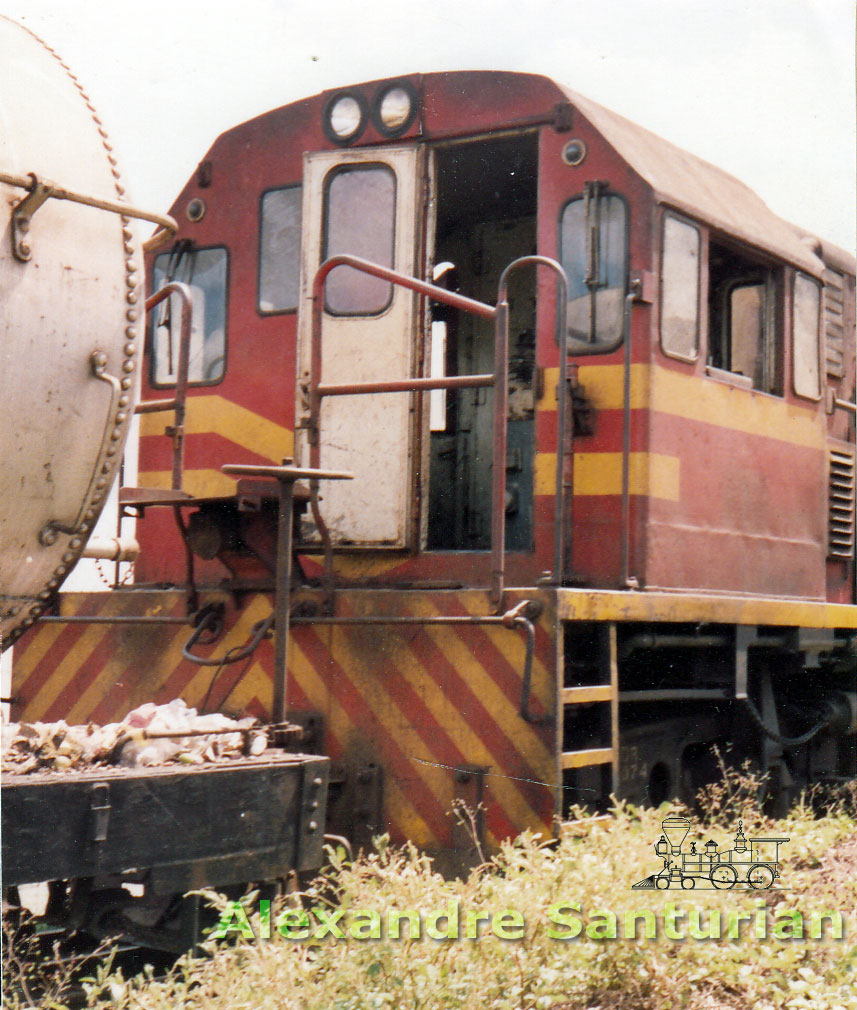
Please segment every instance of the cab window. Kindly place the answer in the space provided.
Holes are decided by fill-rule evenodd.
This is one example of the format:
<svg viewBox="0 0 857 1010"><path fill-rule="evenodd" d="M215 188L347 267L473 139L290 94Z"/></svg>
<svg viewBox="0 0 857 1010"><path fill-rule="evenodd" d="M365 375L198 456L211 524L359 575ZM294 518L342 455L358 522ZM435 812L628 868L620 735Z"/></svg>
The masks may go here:
<svg viewBox="0 0 857 1010"><path fill-rule="evenodd" d="M818 399L820 395L820 378L819 365L820 353L819 338L820 292L817 283L808 276L797 273L794 284L792 320L793 320L793 381L794 391L797 395L812 399Z"/></svg>
<svg viewBox="0 0 857 1010"><path fill-rule="evenodd" d="M662 349L668 355L690 361L697 359L699 339L700 261L701 236L698 228L669 213L664 218L662 247L660 328Z"/></svg>
<svg viewBox="0 0 857 1010"><path fill-rule="evenodd" d="M326 179L323 234L323 260L339 254L350 254L388 268L393 268L396 191L395 173L387 166L375 164L342 167L333 171ZM334 268L328 278L326 286L326 311L338 315L375 315L385 311L392 299L392 284L345 266Z"/></svg>
<svg viewBox="0 0 857 1010"><path fill-rule="evenodd" d="M588 181L581 196L570 201L563 210L560 223L560 260L569 280L567 316L569 351L576 354L597 353L612 350L621 342L624 329L624 300L627 289L628 253L627 205L620 196L604 192L604 183Z"/></svg>
<svg viewBox="0 0 857 1010"><path fill-rule="evenodd" d="M261 314L272 314L296 310L298 302L300 263L301 215L302 187L294 186L267 191L262 197L260 212L260 238L258 307Z"/></svg>
<svg viewBox="0 0 857 1010"><path fill-rule="evenodd" d="M777 314L777 294L779 279L775 270L732 249L712 242L709 254L709 347L708 366L741 377L747 387L778 395L783 394L782 367L782 351Z"/></svg>
<svg viewBox="0 0 857 1010"><path fill-rule="evenodd" d="M184 241L177 244L171 251L158 256L154 263L153 286L155 291L173 281L189 284L192 295L192 325L190 343L188 379L190 383L201 385L217 383L223 378L226 359L226 304L228 251L221 247L198 249L190 242ZM152 385L157 386L175 385L177 379L181 332L182 301L180 295L173 295L152 312Z"/></svg>

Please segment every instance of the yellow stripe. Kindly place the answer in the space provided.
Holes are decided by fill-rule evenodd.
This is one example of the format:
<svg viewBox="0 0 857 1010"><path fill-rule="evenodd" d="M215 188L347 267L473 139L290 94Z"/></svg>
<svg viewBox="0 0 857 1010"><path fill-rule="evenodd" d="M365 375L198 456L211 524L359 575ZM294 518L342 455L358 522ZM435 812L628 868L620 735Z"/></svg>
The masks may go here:
<svg viewBox="0 0 857 1010"><path fill-rule="evenodd" d="M402 565L406 559L399 553L392 556L380 555L376 552L371 554L361 555L338 554L334 555L334 570L336 574L353 580L367 579L384 575Z"/></svg>
<svg viewBox="0 0 857 1010"><path fill-rule="evenodd" d="M561 767L565 770L577 769L590 766L610 763L614 756L612 749L598 748L578 751L566 752L561 755Z"/></svg>
<svg viewBox="0 0 857 1010"><path fill-rule="evenodd" d="M565 620L653 621L676 622L708 622L728 624L763 625L857 629L857 607L853 606L815 602L677 593L596 591L562 589L557 591L557 616Z"/></svg>
<svg viewBox="0 0 857 1010"><path fill-rule="evenodd" d="M85 668L86 660L110 631L110 626L92 624L87 627L64 658L55 666L37 698L31 699L25 714L29 721L39 721L55 701ZM95 595L103 606L97 607L97 613L107 615L122 615L122 598L113 593L106 592L97 594L73 593L60 595L61 611L64 616L75 616L83 602ZM103 696L104 688L96 693L91 686L84 696L78 696L68 712L63 712L63 718L72 723L88 719L94 707ZM30 648L22 659L22 674L32 663L34 667L44 655L40 645L43 637L49 645L57 637L53 632L65 630L63 625L42 627L37 633L40 650L31 656ZM128 667L125 655L108 664L109 668L99 676L109 685L116 682Z"/></svg>
<svg viewBox="0 0 857 1010"><path fill-rule="evenodd" d="M53 670L49 680L40 694L28 707L28 718L32 720L41 720L51 705L81 671L83 662L98 645L107 632L104 625L91 625L85 630L71 650ZM79 698L68 713L63 713L63 717L71 724L76 721L76 711L81 707ZM86 714L92 711L88 709Z"/></svg>
<svg viewBox="0 0 857 1010"><path fill-rule="evenodd" d="M327 688L302 651L298 640L293 636L290 643L290 676L306 696L311 710L322 714L327 735L341 742L345 753L358 728L354 725L341 705ZM438 842L419 813L391 776L386 776L383 784L385 804L398 831L418 844L427 847ZM272 691L272 681L259 663L255 663L234 689L226 705L227 711L242 712L256 696L267 703Z"/></svg>
<svg viewBox="0 0 857 1010"><path fill-rule="evenodd" d="M812 448L823 448L826 436L824 426L813 409L788 404L782 398L740 388L710 377L688 374L664 367L635 364L631 370L631 408L638 409L649 406L656 412L715 425L730 430L753 434ZM598 410L623 409L623 365L581 365L577 375L590 402ZM555 409L559 368L545 370L545 392L541 402L543 409Z"/></svg>
<svg viewBox="0 0 857 1010"><path fill-rule="evenodd" d="M631 452L629 464L629 488L631 494L646 496L677 502L680 496L680 461L678 457L654 453ZM619 495L622 491L622 453L605 452L601 453L574 453L574 495ZM535 460L534 491L535 495L552 495L555 490L556 453L539 453Z"/></svg>
<svg viewBox="0 0 857 1010"><path fill-rule="evenodd" d="M225 497L235 495L237 483L235 478L229 477L215 469L191 469L183 471L182 490L196 497ZM170 489L172 480L172 471L145 471L138 474L138 486L142 488Z"/></svg>
<svg viewBox="0 0 857 1010"><path fill-rule="evenodd" d="M31 632L32 640L25 651L15 650L13 658L12 696L27 698L26 680L39 666L46 654L64 630L64 625L56 625L41 625ZM34 721L37 717L34 713L36 704L40 705L40 712L55 700L57 694L53 686L53 679L49 678L41 687L37 698L29 698L25 709L17 709L17 716L26 721Z"/></svg>
<svg viewBox="0 0 857 1010"><path fill-rule="evenodd" d="M376 667L369 667L367 676L361 676L363 670L367 668L365 662L353 662L342 663L341 657L350 655L348 633L346 628L331 627L317 632L318 640L325 641L330 652L343 669L365 705L403 752L415 779L422 779L427 788L443 802L443 788L451 789L451 776L447 770L438 776L438 770L428 765L422 765L415 759L421 756L423 745L408 719L395 702L386 689ZM355 731L364 738L368 730L351 725L350 732L339 738L347 742L353 741ZM397 819L404 831L409 829L401 817ZM379 654L377 647L373 645L373 652L376 658Z"/></svg>
<svg viewBox="0 0 857 1010"><path fill-rule="evenodd" d="M824 448L826 437L825 425L812 410L789 404L780 398L731 386L727 383L712 379L690 376L666 368L652 368L652 410L696 421L714 424L735 431L762 436L796 445L820 449Z"/></svg>
<svg viewBox="0 0 857 1010"><path fill-rule="evenodd" d="M265 458L277 463L293 454L294 438L292 431L266 418L219 395L196 395L188 398L185 426L186 434L214 433ZM172 422L172 412L145 414L140 417L140 436L163 436L164 426Z"/></svg>
<svg viewBox="0 0 857 1010"><path fill-rule="evenodd" d="M578 368L578 380L584 388L586 397L595 408L600 410L621 409L624 403L623 385L624 365L583 365ZM631 366L631 405L634 410L648 406L649 375L649 366L644 364L636 364ZM541 402L543 409L555 409L556 400L556 389L559 378L559 368L547 368L544 374L544 394Z"/></svg>
<svg viewBox="0 0 857 1010"><path fill-rule="evenodd" d="M164 627L111 628L107 626L95 626L100 636L118 633L120 637L115 655L108 660L92 682L77 698L66 717L70 723L86 721L113 686L130 680L133 686L115 716L120 717L139 705L151 701L182 660L181 650L192 629ZM119 598L119 603L128 604L118 612L153 615L167 610L160 604L174 602L179 594L170 594L173 600L157 601L153 607L145 597L136 602L130 592ZM146 655L145 673L138 672L139 663L129 662L129 655ZM86 668L87 654L75 650L77 669L80 673ZM115 608L105 608L100 613L116 612Z"/></svg>
<svg viewBox="0 0 857 1010"><path fill-rule="evenodd" d="M272 681L259 662L255 662L240 679L228 696L224 705L217 708L225 714L236 716L243 715L253 700L258 698L264 705L269 705L272 692ZM216 696L220 696L216 691L212 693Z"/></svg>
<svg viewBox="0 0 857 1010"><path fill-rule="evenodd" d="M238 620L216 644L207 648L197 647L194 651L198 654L207 658L214 658L223 656L233 648L244 646L251 638L253 626L270 615L271 609L270 602L262 595L256 595L246 608L241 611ZM198 706L204 699L215 671L213 667L200 666L181 694L189 705ZM263 688L260 700L270 711L273 695L273 685L270 678L266 678L266 684ZM178 655L169 668L171 672L181 661L181 648L185 638L182 634L176 643L179 648Z"/></svg>
<svg viewBox="0 0 857 1010"><path fill-rule="evenodd" d="M86 669L92 651L106 635L119 635L116 652L98 672L94 681L77 697L64 717L70 722L87 722L96 707L116 683L131 689L111 715L120 716L145 702L151 701L182 660L181 649L191 630L166 626L150 628L144 626L120 628L94 624L84 634L67 657L68 665L61 663L51 678L51 692L54 697ZM168 613L183 598L180 593L169 591L117 591L100 594L98 614L120 615L125 614L152 616ZM84 601L92 599L92 594L79 592L60 595L61 610L64 615L72 615ZM139 671L127 658L136 651L146 652L145 670Z"/></svg>

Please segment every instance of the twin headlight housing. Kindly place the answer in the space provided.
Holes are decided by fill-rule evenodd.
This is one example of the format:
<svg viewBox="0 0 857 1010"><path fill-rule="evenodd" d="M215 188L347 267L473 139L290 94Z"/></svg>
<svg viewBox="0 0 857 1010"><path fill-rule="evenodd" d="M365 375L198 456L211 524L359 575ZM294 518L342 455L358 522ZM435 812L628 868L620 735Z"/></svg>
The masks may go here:
<svg viewBox="0 0 857 1010"><path fill-rule="evenodd" d="M375 128L382 136L392 138L404 134L411 126L417 114L419 105L416 90L407 82L402 81L383 85L375 95L370 107L366 98L361 92L349 90L336 93L327 101L323 115L323 127L328 138L337 144L344 145L352 143L362 135L370 118Z"/></svg>

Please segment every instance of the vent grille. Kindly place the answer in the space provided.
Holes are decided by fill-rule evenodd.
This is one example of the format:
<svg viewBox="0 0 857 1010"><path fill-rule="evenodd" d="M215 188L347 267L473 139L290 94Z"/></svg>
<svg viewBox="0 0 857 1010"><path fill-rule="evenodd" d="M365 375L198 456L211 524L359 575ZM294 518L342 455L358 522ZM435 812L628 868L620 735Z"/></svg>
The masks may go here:
<svg viewBox="0 0 857 1010"><path fill-rule="evenodd" d="M823 319L825 339L826 371L828 375L837 378L842 378L844 374L845 343L844 328L844 309L845 303L844 288L845 284L843 275L831 270L825 270L823 277L824 281L823 296Z"/></svg>
<svg viewBox="0 0 857 1010"><path fill-rule="evenodd" d="M853 453L835 450L830 450L829 502L829 536L828 557L850 559L854 557L855 513L855 458Z"/></svg>

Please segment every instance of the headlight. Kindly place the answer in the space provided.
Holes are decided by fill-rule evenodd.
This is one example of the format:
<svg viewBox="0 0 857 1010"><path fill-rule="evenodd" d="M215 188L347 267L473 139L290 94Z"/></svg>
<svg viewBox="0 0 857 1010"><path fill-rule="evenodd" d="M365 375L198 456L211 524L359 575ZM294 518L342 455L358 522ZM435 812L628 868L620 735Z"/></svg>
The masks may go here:
<svg viewBox="0 0 857 1010"><path fill-rule="evenodd" d="M364 130L366 119L366 111L365 104L359 95L348 93L343 93L333 97L328 103L325 109L323 124L326 133L330 139L337 143L347 143L355 139Z"/></svg>
<svg viewBox="0 0 857 1010"><path fill-rule="evenodd" d="M373 107L373 119L376 129L385 136L394 136L404 133L412 124L417 112L418 104L416 93L409 84L402 82L382 88L376 97Z"/></svg>
<svg viewBox="0 0 857 1010"><path fill-rule="evenodd" d="M571 167L575 167L581 164L587 155L587 149L585 143L579 139L573 139L564 146L562 153L562 159L565 164Z"/></svg>

